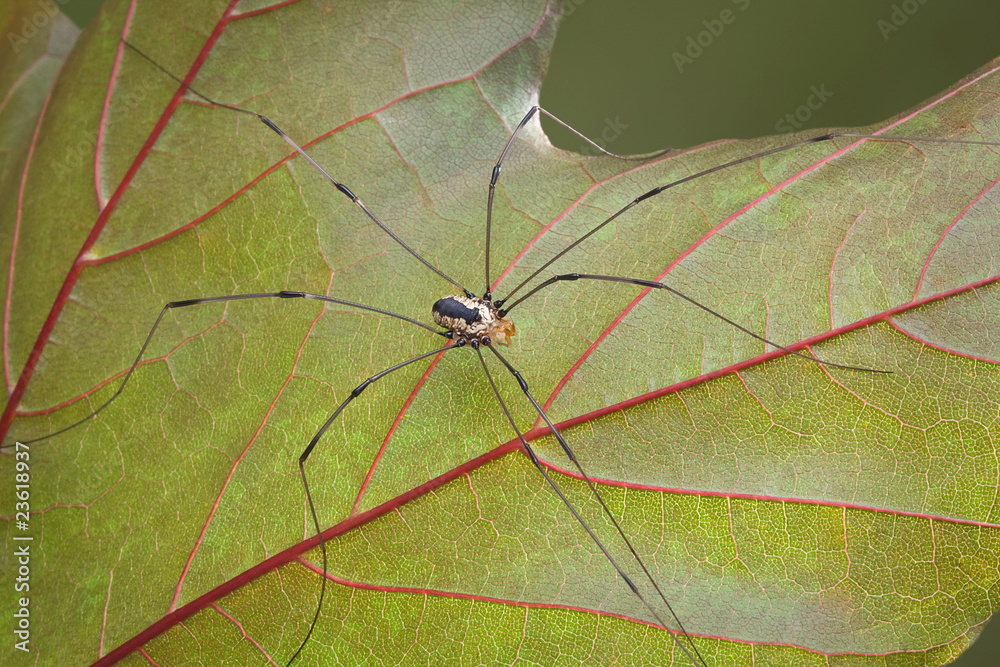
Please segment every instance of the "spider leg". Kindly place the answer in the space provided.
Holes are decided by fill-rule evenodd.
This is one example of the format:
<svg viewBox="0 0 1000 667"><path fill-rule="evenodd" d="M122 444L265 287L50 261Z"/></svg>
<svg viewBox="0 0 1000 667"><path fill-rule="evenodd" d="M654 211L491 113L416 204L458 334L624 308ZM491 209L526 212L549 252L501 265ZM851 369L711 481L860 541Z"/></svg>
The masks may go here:
<svg viewBox="0 0 1000 667"><path fill-rule="evenodd" d="M994 147L1000 146L1000 142L991 141L952 139L929 137L887 136L876 134L838 133L827 133L729 161L654 188L634 199L619 209L602 222L564 248L548 260L521 282L503 298L494 302L499 307L543 271L564 255L636 205L665 191L693 180L748 162L810 144L825 142L840 137L886 141L925 142L988 146Z"/></svg>
<svg viewBox="0 0 1000 667"><path fill-rule="evenodd" d="M208 104L255 117L280 137L322 174L335 188L347 197L355 204L378 226L392 239L418 260L439 276L464 292L471 299L473 294L455 280L433 265L406 243L384 223L344 184L338 181L270 119L262 115L252 111L216 101L204 95L167 70L126 40L121 39L125 45Z"/></svg>
<svg viewBox="0 0 1000 667"><path fill-rule="evenodd" d="M882 370L841 364L825 361L778 344L746 328L727 317L679 291L661 282L626 277L590 274L584 274L573 273L555 276L541 283L506 309L499 310L501 318L517 305L544 288L562 281L591 280L632 284L652 289L660 289L665 290L707 312L737 329L758 340L788 353L805 359L812 362L831 367L873 373L890 374L891 370Z"/></svg>
<svg viewBox="0 0 1000 667"><path fill-rule="evenodd" d="M73 429L98 415L121 394L141 360L154 334L168 310L203 304L269 298L279 298L283 299L298 298L323 301L392 317L420 326L435 334L450 337L448 333L444 332L418 321L394 312L332 297L312 293L282 290L284 291L198 298L169 302L161 310L145 339L134 361L128 370L114 394L94 411L81 419L61 429L38 438L22 441L24 445L43 441Z"/></svg>
<svg viewBox="0 0 1000 667"><path fill-rule="evenodd" d="M497 351L493 346L487 346L516 378L522 390L545 421L581 474L592 492L610 519L673 616L694 652L694 655L640 592L632 580L628 576L543 467L532 448L518 428L500 394L478 345L473 344L490 385L506 416L532 462L574 517L584 529L632 591L654 617L659 625L669 633L677 645L689 658L695 667L707 665L659 587L592 482L583 470L569 446L530 393L526 383L521 376Z"/></svg>
<svg viewBox="0 0 1000 667"><path fill-rule="evenodd" d="M276 292L245 294L199 298L168 302L161 310L145 339L135 359L114 394L94 411L73 424L47 435L22 442L28 444L45 440L70 430L95 417L120 395L143 357L154 334L168 311L173 309L205 304L271 298L289 299L296 298L323 301L395 318L419 326L445 338L451 338L451 332L444 332L411 318L394 312L320 294L284 290ZM290 665L299 655L309 640L321 613L326 584L327 554L316 510L309 488L304 466L319 440L350 402L356 398L369 386L386 375L420 360L447 350L463 346L466 341L460 340L455 343L420 354L386 369L368 378L356 387L331 415L313 437L299 458L299 467L303 485L322 554L324 575L321 581L321 590L316 612L306 636L293 656L286 664Z"/></svg>
<svg viewBox="0 0 1000 667"><path fill-rule="evenodd" d="M691 648L698 657L702 665L706 664L690 636L684 628L682 623L640 556L599 492L596 486L584 470L578 459L566 441L530 392L527 384L521 375L510 363L494 346L489 346L490 350L504 365L517 381L522 391L560 444L565 453L581 475L590 490L601 506L605 514L610 520L650 582L673 617ZM680 647L684 648L676 634L671 632ZM669 631L668 627L661 622L661 625Z"/></svg>
<svg viewBox="0 0 1000 667"><path fill-rule="evenodd" d="M316 625L322 608L327 578L327 553L316 509L309 488L304 466L319 440L345 408L369 386L386 375L413 363L448 350L462 347L465 343L465 339L460 339L453 345L448 345L416 356L388 368L366 379L351 391L315 434L299 458L299 469L308 504L318 539L318 545L322 553L323 573L321 580L321 589L316 611L307 633L299 647L286 664L286 667L292 664L307 644Z"/></svg>
<svg viewBox="0 0 1000 667"><path fill-rule="evenodd" d="M535 105L531 107L512 133L501 153L493 169L489 186L486 216L486 242L485 246L486 262L485 266L486 282L486 288L483 299L491 300L491 281L490 260L492 212L496 186L501 172L502 164L512 144L521 131L535 114L543 114L582 139L602 153L607 156L626 161L644 161L658 158L674 149L668 148L648 155L636 156L625 156L610 152L599 145L574 128L540 106Z"/></svg>

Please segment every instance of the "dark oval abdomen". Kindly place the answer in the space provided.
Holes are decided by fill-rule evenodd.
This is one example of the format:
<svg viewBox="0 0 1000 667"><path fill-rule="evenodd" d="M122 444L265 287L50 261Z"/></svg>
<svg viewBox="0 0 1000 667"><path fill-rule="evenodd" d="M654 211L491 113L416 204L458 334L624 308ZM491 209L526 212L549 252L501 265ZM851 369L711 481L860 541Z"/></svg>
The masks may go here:
<svg viewBox="0 0 1000 667"><path fill-rule="evenodd" d="M462 319L468 324L480 321L482 316L479 310L470 308L451 297L446 297L437 301L432 308L432 314L445 318Z"/></svg>

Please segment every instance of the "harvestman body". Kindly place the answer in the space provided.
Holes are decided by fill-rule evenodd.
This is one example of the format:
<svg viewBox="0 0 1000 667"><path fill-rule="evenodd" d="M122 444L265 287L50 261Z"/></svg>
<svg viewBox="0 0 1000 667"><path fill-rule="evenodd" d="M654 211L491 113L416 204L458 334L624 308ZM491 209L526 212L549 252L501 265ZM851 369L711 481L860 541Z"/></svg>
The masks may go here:
<svg viewBox="0 0 1000 667"><path fill-rule="evenodd" d="M512 134L498 159L490 181L486 215L486 288L481 298L432 265L381 222L349 188L332 177L274 123L258 113L215 102L189 87L188 90L212 105L255 116L318 170L391 238L439 276L460 290L459 293L438 300L431 309L434 322L445 331L433 327L400 314L324 295L287 291L208 297L166 303L116 392L90 416L35 441L63 433L93 418L119 396L141 359L152 337L167 311L202 304L266 298L319 300L406 321L449 340L448 344L387 368L358 385L327 419L298 458L301 477L323 561L324 576L327 570L327 554L304 466L320 439L350 402L357 398L372 383L402 367L455 348L472 347L491 386L493 393L532 463L607 559L617 573L661 626L668 631L678 647L694 665L708 666L689 634L684 629L658 584L563 437L532 395L522 375L498 352L498 345L508 345L516 328L506 315L519 304L538 292L561 281L592 280L625 283L644 288L666 290L766 344L823 365L874 373L888 372L827 362L791 349L785 348L745 328L724 316L660 282L622 276L570 273L547 278L507 307L505 303L549 266L589 237L636 205L664 191L700 177L753 160L808 144L827 141L838 136L999 146L997 142L830 133L731 161L658 187L635 198L597 226L555 255L510 292L505 299L494 300L490 291L490 234L495 188L508 150L523 128L537 114L545 114L582 138L604 154L621 160L648 160L665 154L667 151L637 158L609 153L566 124L535 105L527 113ZM680 630L672 630L656 607L642 595L632 580L616 561L551 478L517 425L503 400L481 350L486 347L516 380L527 399L558 441ZM309 630L287 664L293 663L308 643L320 615L326 586L327 576L321 577L319 602ZM179 82L179 79L130 45L141 56Z"/></svg>

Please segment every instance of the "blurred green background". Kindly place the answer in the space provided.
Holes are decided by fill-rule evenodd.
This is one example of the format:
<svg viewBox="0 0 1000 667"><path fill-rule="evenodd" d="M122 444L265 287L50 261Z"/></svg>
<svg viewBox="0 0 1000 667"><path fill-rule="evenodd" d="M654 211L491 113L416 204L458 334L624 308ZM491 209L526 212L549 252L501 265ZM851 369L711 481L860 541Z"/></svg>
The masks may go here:
<svg viewBox="0 0 1000 667"><path fill-rule="evenodd" d="M880 121L923 101L1000 55L1000 3L996 0L771 0L688 0L669 2L646 0L566 0L549 72L541 92L541 105L589 136L597 136L617 119L628 126L608 147L618 153L650 152L667 146L685 147L723 138L745 138L780 133L775 123L807 102L813 87L832 93L801 127L857 126ZM556 145L576 151L582 142L550 122L543 125ZM721 23L722 11L730 12L731 24Z"/></svg>
<svg viewBox="0 0 1000 667"><path fill-rule="evenodd" d="M649 152L669 146L684 147L724 138L748 138L798 129L861 125L881 121L930 97L1000 55L1000 1L994 0L712 0L565 0L562 22L539 103L590 137L606 136L608 149L621 153ZM1000 663L1000 617L999 613L990 620L979 641L952 665L956 667L997 667ZM99 8L102 0L60 0L60 9L81 28L86 26ZM580 140L551 122L542 123L555 144L570 150L587 151ZM809 97L820 90L826 99L813 98L815 110L808 107Z"/></svg>

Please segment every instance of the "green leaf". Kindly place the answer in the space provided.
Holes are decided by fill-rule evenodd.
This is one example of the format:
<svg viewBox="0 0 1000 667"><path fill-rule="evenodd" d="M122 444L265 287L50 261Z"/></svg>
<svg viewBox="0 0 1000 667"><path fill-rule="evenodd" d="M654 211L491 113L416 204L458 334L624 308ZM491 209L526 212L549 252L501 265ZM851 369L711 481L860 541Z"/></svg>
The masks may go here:
<svg viewBox="0 0 1000 667"><path fill-rule="evenodd" d="M519 332L508 354L563 432L653 572L708 664L943 664L962 651L997 606L1000 511L997 504L1000 409L998 159L995 147L839 138L734 167L646 199L543 273L583 272L661 280L755 331L830 361L893 371L888 375L830 369L776 352L665 292L581 280L550 287L512 312ZM87 415L112 396L165 302L289 289L351 299L429 322L430 304L454 290L385 236L362 212L254 118L206 104L118 42L122 36L211 98L268 115L428 260L476 292L484 291L484 208L491 169L512 130L535 101L559 15L543 3L279 4L139 4L109 1L60 71L31 148L20 206L3 205L5 230L18 229L4 339L13 422L5 438L5 479L14 479L13 441L45 436ZM317 604L320 563L296 462L310 438L357 384L387 367L439 346L442 340L400 320L302 300L265 299L173 309L166 314L125 392L93 421L30 447L30 529L7 520L7 537L31 535L31 648L40 664L85 664L122 648L126 664L285 663L304 639ZM689 664L665 631L658 629L518 447L473 353L465 348L401 369L370 386L331 427L305 466L328 542L330 580L320 622L297 664L361 663ZM558 251L642 193L710 166L794 141L796 136L720 142L639 164L576 155L550 147L534 119L509 154L496 192L493 276L501 297ZM1000 142L1000 63L995 62L919 108L863 132ZM490 362L508 406L568 495L630 573L637 570L562 455L511 378ZM20 186L5 174L5 203ZM5 600L8 619L19 603L13 591ZM35 128L4 129L4 141Z"/></svg>

